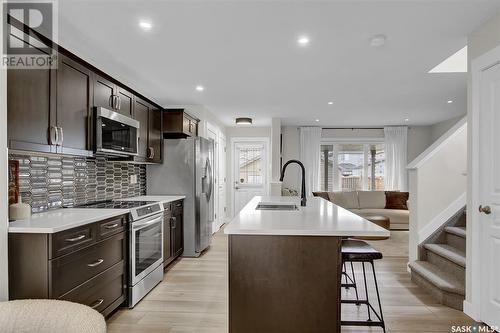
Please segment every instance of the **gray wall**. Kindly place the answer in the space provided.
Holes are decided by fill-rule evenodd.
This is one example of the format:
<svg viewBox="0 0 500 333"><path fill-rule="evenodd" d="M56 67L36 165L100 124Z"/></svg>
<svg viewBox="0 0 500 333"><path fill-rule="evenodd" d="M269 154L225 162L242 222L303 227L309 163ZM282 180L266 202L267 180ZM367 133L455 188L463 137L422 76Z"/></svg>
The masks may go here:
<svg viewBox="0 0 500 333"><path fill-rule="evenodd" d="M432 129L431 133L432 137L432 141L434 142L438 139L457 123L459 121L464 117L466 116L466 112L464 114L451 119L440 122L436 124L432 125Z"/></svg>

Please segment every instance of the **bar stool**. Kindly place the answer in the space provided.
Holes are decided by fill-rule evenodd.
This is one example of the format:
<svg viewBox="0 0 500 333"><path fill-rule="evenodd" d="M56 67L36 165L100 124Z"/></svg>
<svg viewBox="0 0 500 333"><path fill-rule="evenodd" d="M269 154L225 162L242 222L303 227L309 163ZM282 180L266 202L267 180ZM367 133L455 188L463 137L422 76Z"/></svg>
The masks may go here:
<svg viewBox="0 0 500 333"><path fill-rule="evenodd" d="M377 326L382 328L385 333L385 324L383 316L377 280L373 261L382 259L382 253L376 250L364 241L358 240L350 240L342 240L342 261L343 267L342 274L345 278L346 283L341 283L341 287L348 288L353 287L356 292L356 299L348 300L342 299L340 304L354 304L359 305L364 304L367 306L368 316L368 321L341 321L341 325L346 326ZM365 267L365 263L371 263L377 297L379 311L377 312L370 302L369 297ZM353 262L358 262L362 263L362 267L366 299L362 300L359 300L353 265ZM346 263L350 263L352 275L351 277L347 272ZM371 312L376 316L377 320L372 320Z"/></svg>

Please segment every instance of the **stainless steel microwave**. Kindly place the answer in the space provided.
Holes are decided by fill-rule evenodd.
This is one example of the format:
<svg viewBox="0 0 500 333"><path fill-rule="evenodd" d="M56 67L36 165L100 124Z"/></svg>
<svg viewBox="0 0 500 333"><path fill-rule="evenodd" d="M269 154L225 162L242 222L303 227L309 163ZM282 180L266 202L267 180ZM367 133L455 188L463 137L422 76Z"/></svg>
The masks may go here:
<svg viewBox="0 0 500 333"><path fill-rule="evenodd" d="M132 156L138 154L138 144L140 123L138 121L111 110L101 107L94 107L94 122L95 126L94 130L95 146L95 152L114 156Z"/></svg>

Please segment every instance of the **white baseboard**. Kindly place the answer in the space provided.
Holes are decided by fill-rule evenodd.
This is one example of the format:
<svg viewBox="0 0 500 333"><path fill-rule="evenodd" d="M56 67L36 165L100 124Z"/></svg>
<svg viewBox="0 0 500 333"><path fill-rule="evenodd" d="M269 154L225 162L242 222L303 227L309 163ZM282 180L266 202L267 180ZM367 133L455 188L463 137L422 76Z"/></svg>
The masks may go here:
<svg viewBox="0 0 500 333"><path fill-rule="evenodd" d="M463 312L467 315L473 319L478 322L481 322L480 314L479 311L476 306L472 303L466 300L464 300L463 303Z"/></svg>
<svg viewBox="0 0 500 333"><path fill-rule="evenodd" d="M453 202L426 225L423 229L418 232L418 245L424 241L429 237L439 228L461 209L466 205L466 192L464 192Z"/></svg>

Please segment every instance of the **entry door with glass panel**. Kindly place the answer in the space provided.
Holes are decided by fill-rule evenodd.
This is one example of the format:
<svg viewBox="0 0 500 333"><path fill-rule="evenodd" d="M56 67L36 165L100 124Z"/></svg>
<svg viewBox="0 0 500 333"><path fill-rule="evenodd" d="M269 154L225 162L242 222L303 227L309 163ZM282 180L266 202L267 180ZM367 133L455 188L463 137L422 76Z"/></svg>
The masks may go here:
<svg viewBox="0 0 500 333"><path fill-rule="evenodd" d="M267 159L266 143L253 142L251 143L235 143L234 148L233 160L234 164L233 176L234 188L234 207L233 212L236 214L255 196L267 195L267 175L266 171Z"/></svg>

